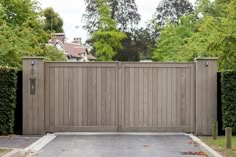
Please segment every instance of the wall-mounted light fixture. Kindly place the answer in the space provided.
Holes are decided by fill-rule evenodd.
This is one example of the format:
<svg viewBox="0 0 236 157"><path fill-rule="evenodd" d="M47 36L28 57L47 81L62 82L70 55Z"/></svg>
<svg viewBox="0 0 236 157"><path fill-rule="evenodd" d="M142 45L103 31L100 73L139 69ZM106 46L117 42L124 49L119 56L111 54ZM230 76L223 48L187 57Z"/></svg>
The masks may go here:
<svg viewBox="0 0 236 157"><path fill-rule="evenodd" d="M207 60L205 63L205 66L209 66L209 62Z"/></svg>
<svg viewBox="0 0 236 157"><path fill-rule="evenodd" d="M35 62L33 59L31 62L31 71L30 86L30 91L31 95L35 95L36 91L36 79L34 75L35 73L34 68Z"/></svg>

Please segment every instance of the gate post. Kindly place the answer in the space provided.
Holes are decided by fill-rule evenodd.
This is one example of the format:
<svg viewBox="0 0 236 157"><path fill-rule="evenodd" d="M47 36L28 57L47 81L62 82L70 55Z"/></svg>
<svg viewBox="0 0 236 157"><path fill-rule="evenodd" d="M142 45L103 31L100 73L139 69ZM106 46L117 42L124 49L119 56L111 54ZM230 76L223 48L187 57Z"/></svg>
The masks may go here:
<svg viewBox="0 0 236 157"><path fill-rule="evenodd" d="M44 62L44 58L42 57L24 57L23 60L23 134L26 135L33 135L44 134Z"/></svg>
<svg viewBox="0 0 236 157"><path fill-rule="evenodd" d="M195 59L196 65L196 116L196 129L195 133L198 135L211 135L212 133L212 123L217 121L217 58L197 58Z"/></svg>

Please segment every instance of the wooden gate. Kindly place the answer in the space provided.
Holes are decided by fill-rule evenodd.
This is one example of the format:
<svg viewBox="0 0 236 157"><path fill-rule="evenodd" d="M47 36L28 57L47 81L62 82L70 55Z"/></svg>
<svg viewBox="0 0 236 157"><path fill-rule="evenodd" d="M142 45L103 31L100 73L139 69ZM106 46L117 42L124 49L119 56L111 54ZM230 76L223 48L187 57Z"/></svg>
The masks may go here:
<svg viewBox="0 0 236 157"><path fill-rule="evenodd" d="M45 102L45 128L46 132L65 131L117 131L117 63L74 63L45 63L45 78L46 83L45 85L46 89Z"/></svg>
<svg viewBox="0 0 236 157"><path fill-rule="evenodd" d="M154 63L122 62L89 62L85 63L77 62L45 62L41 59L37 58L26 58L24 61L24 107L23 134L39 134L47 132L60 132L64 131L68 132L81 131L133 131L151 132L155 131L170 132L196 132L200 134L211 134L211 126L208 125L216 119L216 59L198 60L197 62L175 63ZM210 93L208 98L201 93ZM35 80L35 86L30 80ZM32 93L32 89L37 90ZM29 116L32 120L28 120Z"/></svg>
<svg viewBox="0 0 236 157"><path fill-rule="evenodd" d="M120 113L122 131L156 131L181 132L194 132L195 120L194 122L195 112L195 101L194 103L195 95L194 85L195 79L195 64L192 62L190 63L126 63L122 64L120 71L121 75L120 82L121 86L119 96L121 103L119 103L121 108Z"/></svg>

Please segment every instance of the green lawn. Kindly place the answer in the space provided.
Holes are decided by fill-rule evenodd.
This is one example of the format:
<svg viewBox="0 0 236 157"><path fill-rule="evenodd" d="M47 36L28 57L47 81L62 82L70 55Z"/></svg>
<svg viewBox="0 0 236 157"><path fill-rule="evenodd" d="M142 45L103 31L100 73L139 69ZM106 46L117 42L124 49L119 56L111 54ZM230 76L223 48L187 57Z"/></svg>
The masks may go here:
<svg viewBox="0 0 236 157"><path fill-rule="evenodd" d="M7 153L11 151L10 149L0 149L0 156L2 156Z"/></svg>
<svg viewBox="0 0 236 157"><path fill-rule="evenodd" d="M235 135L232 139L232 149L230 150L225 149L225 137L223 136L219 136L217 140L213 140L212 137L201 137L202 141L209 145L211 147L215 150L222 154L223 156L230 157L236 157L236 137Z"/></svg>

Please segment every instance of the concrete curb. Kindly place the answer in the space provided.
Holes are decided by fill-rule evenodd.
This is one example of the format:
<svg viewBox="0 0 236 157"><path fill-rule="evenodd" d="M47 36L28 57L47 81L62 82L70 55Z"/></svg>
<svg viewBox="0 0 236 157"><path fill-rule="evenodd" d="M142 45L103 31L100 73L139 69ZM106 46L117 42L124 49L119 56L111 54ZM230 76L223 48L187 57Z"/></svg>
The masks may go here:
<svg viewBox="0 0 236 157"><path fill-rule="evenodd" d="M83 136L96 135L135 135L133 136L140 135L146 135L146 136L150 135L167 136L173 136L177 135L182 136L187 134L185 133L176 133L166 132L160 133L162 132L157 133L151 132L56 132L53 134L57 136L59 135L68 136L72 135L73 136L79 135Z"/></svg>
<svg viewBox="0 0 236 157"><path fill-rule="evenodd" d="M53 134L48 134L44 136L29 146L21 151L21 156L25 155L26 156L30 156L36 153L40 150L45 146L57 136Z"/></svg>
<svg viewBox="0 0 236 157"><path fill-rule="evenodd" d="M2 156L5 157L20 157L21 155L21 150L19 149L15 149L10 152Z"/></svg>
<svg viewBox="0 0 236 157"><path fill-rule="evenodd" d="M201 149L206 153L207 153L208 156L213 157L224 157L210 147L203 142L198 138L195 136L191 134L188 134L189 137L195 142L199 145L200 149Z"/></svg>

